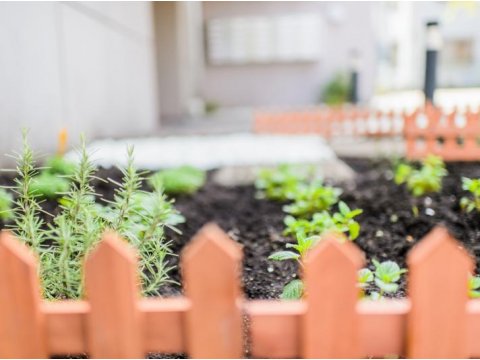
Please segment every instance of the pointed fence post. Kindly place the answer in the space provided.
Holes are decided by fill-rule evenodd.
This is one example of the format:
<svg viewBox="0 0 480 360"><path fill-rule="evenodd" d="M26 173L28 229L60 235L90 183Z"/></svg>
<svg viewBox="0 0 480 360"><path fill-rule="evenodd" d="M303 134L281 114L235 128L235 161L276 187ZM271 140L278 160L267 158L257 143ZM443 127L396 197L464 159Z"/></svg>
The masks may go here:
<svg viewBox="0 0 480 360"><path fill-rule="evenodd" d="M138 305L139 295L139 280L137 274L137 265L135 252L122 240L113 233L105 233L100 243L87 258L85 268L86 293L91 310L87 322L89 356L96 358L139 358L143 357L141 316Z"/></svg>
<svg viewBox="0 0 480 360"><path fill-rule="evenodd" d="M41 294L37 272L37 260L27 247L9 233L2 230L0 237L0 358L48 358L45 335L45 319L41 309Z"/></svg>
<svg viewBox="0 0 480 360"><path fill-rule="evenodd" d="M428 234L411 252L408 257L409 271L409 294L411 301L411 310L408 317L407 330L407 356L411 358L468 358L467 329L467 317L466 306L468 299L468 275L473 269L473 261L469 256L449 234L445 228L437 227Z"/></svg>
<svg viewBox="0 0 480 360"><path fill-rule="evenodd" d="M359 294L357 286L357 272L363 262L363 255L357 247L349 242L341 244L335 235L327 235L321 242L307 257L304 274L307 309L302 321L302 358L358 358L362 356L359 340L359 321L356 309Z"/></svg>
<svg viewBox="0 0 480 360"><path fill-rule="evenodd" d="M187 352L191 358L239 358L243 356L243 343L242 316L239 304L241 297L240 281L241 277L241 261L242 255L240 247L227 236L220 228L213 224L207 224L194 237L191 244L186 248L182 256L182 266L186 297L191 301L191 307L186 316L186 330Z"/></svg>

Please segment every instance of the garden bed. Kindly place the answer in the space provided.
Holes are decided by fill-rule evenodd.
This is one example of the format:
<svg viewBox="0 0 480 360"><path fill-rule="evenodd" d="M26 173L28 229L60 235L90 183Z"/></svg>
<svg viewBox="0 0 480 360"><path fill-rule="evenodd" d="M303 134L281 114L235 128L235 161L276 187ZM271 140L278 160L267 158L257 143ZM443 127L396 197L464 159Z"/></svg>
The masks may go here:
<svg viewBox="0 0 480 360"><path fill-rule="evenodd" d="M460 209L458 202L463 194L461 187L461 176L476 178L480 177L480 163L447 163L448 176L444 178L442 193L430 195L419 203L419 217L412 216L411 197L404 187L395 185L392 179L392 165L387 161L344 159L357 173L354 184L336 184L344 189L341 199L348 203L351 208L360 208L365 211L358 218L361 228L360 236L355 242L365 252L369 266L372 258L380 260L393 260L405 267L406 254L411 247L436 225L441 223L445 224L453 236L462 242L476 257L477 269L480 261L480 216L476 213L464 214ZM173 241L172 250L176 255L199 229L206 223L211 221L215 222L235 240L244 246L244 262L243 277L245 294L250 298L258 299L277 298L280 294L284 285L297 275L297 264L293 261L276 262L266 259L273 252L284 249L284 244L292 239L282 235L284 214L281 203L255 199L255 190L253 186L243 186L228 188L217 185L209 177L207 183L199 192L192 196L183 195L176 198L176 206L186 218L186 223L179 225L181 236L170 231L167 236ZM95 184L96 190L106 198L111 198L113 194L113 185L99 182ZM181 293L180 284L167 284L160 290L164 296L173 296ZM116 170L100 170L102 178L110 177L118 181L122 175ZM51 213L55 213L57 208L55 200L43 203L44 208ZM171 274L172 279L180 283L180 270L176 269ZM394 296L404 296L405 280L402 281L400 289ZM11 179L3 176L0 183L8 183ZM169 261L177 263L179 257L174 257Z"/></svg>

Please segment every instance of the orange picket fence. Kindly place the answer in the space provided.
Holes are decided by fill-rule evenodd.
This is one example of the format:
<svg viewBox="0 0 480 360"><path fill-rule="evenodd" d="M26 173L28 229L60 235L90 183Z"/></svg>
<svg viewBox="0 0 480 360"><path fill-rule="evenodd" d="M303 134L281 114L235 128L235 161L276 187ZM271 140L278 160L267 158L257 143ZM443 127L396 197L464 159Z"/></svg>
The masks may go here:
<svg viewBox="0 0 480 360"><path fill-rule="evenodd" d="M480 160L480 111L472 111L460 112L455 110L449 113L444 112L437 108L429 107L421 111L419 109L411 114L405 116L405 127L404 136L406 144L406 154L408 158L415 159L419 159L424 157L429 154L433 154L441 156L444 160L451 161L471 161Z"/></svg>
<svg viewBox="0 0 480 360"><path fill-rule="evenodd" d="M255 114L254 119L254 132L259 133L282 134L317 134L329 138L336 136L354 136L381 137L398 136L402 135L403 125L403 115L392 112L370 111L365 109L355 108L312 108L312 109L300 111L288 111L274 112L260 111Z"/></svg>
<svg viewBox="0 0 480 360"><path fill-rule="evenodd" d="M300 301L246 300L241 291L241 274L242 252L240 247L215 225L208 224L198 233L182 254L184 296L173 298L140 298L135 252L114 234L105 234L99 245L87 258L85 264L86 299L82 300L49 302L41 299L40 285L37 276L37 262L26 246L4 231L0 240L0 357L5 358L44 358L52 355L85 354L95 358L140 358L150 352L163 353L185 353L192 358L238 358L248 355L255 358L343 358L380 357L397 355L418 358L480 357L480 300L468 300L467 289L468 275L473 269L473 260L443 228L435 228L408 255L409 298L372 301L359 299L357 284L357 271L364 263L363 255L353 243L341 244L333 238L326 238L308 256L303 274L307 296Z"/></svg>

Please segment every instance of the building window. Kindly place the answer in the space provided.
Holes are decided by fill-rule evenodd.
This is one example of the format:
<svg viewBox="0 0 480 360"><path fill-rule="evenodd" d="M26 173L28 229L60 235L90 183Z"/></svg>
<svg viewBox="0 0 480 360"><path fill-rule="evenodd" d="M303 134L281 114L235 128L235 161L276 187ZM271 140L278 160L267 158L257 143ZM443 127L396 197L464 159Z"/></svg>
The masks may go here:
<svg viewBox="0 0 480 360"><path fill-rule="evenodd" d="M258 16L212 19L207 24L208 59L209 63L214 65L231 64L274 63L279 62L317 61L320 55L321 46L322 24L320 14L292 14L288 15L267 17Z"/></svg>

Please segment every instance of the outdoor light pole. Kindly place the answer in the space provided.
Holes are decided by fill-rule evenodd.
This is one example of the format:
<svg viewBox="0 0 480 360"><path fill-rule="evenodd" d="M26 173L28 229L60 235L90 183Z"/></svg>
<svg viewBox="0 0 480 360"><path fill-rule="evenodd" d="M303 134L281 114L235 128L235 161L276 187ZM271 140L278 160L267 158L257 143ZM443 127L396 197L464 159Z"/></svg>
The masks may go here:
<svg viewBox="0 0 480 360"><path fill-rule="evenodd" d="M424 89L425 99L426 104L431 103L429 104L434 104L434 95L436 84L436 73L438 53L441 47L442 43L441 34L440 35L439 25L437 21L430 21L426 23L426 54L425 77Z"/></svg>
<svg viewBox="0 0 480 360"><path fill-rule="evenodd" d="M358 98L358 91L359 73L358 75L359 67L359 55L357 50L352 50L350 53L351 68L350 79L349 100L351 104L357 104L359 99Z"/></svg>

